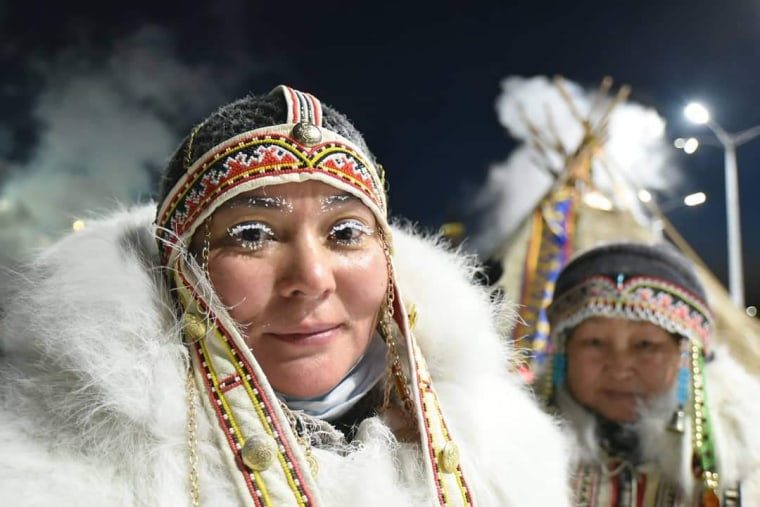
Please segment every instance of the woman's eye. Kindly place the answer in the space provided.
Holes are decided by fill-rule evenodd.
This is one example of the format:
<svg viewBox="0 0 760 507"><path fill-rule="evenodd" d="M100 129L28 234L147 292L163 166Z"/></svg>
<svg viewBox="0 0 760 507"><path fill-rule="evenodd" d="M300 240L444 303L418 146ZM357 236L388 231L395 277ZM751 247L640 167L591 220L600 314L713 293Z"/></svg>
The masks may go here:
<svg viewBox="0 0 760 507"><path fill-rule="evenodd" d="M334 225L330 232L330 238L340 245L349 246L358 244L366 237L374 234L374 230L357 220L345 220Z"/></svg>
<svg viewBox="0 0 760 507"><path fill-rule="evenodd" d="M649 340L641 340L635 343L635 347L640 350L646 350L654 348L655 344L655 343Z"/></svg>
<svg viewBox="0 0 760 507"><path fill-rule="evenodd" d="M265 242L274 238L273 230L265 224L260 222L243 222L235 225L227 229L227 235L239 245L244 248L252 250L257 250L263 247Z"/></svg>
<svg viewBox="0 0 760 507"><path fill-rule="evenodd" d="M604 343L602 339L594 337L589 337L591 338L586 338L583 342L584 345L591 348L595 348L603 346Z"/></svg>

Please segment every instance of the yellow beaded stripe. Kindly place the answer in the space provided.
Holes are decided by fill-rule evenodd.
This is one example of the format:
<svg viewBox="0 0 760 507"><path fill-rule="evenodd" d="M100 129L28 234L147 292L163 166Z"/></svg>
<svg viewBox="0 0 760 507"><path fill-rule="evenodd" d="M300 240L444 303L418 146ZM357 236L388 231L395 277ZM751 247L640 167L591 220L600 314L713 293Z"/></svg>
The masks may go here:
<svg viewBox="0 0 760 507"><path fill-rule="evenodd" d="M246 382L248 376L243 369L239 367L239 361L236 361L235 352L230 348L228 343L218 329L214 331L222 344L226 346L231 363L236 365L236 369L243 378L243 384L251 402L267 434L277 441L277 432L273 429L271 424L267 424L268 421L274 421L274 417L267 417L265 403L257 396L258 390L251 387L250 383ZM298 470L294 470L284 451L283 446L278 444L277 459L285 475L288 484L299 506L310 505L308 496L301 488L302 481L298 476ZM238 436L242 436L242 432L237 427L233 413L225 396L221 396L224 401L225 414L234 428ZM258 480L257 484L264 493L265 487L258 471L252 470L253 475ZM244 439L238 439L236 445L239 450ZM264 505L274 505L270 500L266 499ZM206 357L206 361L211 361L211 357ZM295 472L296 477L290 472Z"/></svg>
<svg viewBox="0 0 760 507"><path fill-rule="evenodd" d="M691 343L691 371L693 407L692 418L693 429L692 434L692 446L693 450L692 463L694 468L693 472L696 478L701 479L706 491L716 492L719 488L719 475L717 471L714 437L711 426L707 401L707 394L704 383L703 369L704 365L703 352L697 343Z"/></svg>
<svg viewBox="0 0 760 507"><path fill-rule="evenodd" d="M206 340L202 339L194 344L197 359L208 380L211 384L212 396L218 407L217 413L226 415L227 417L222 416L229 428L225 430L228 440L231 436L235 443L231 442L239 452L242 447L241 442L244 442L244 438L233 416L226 397L222 395L219 387L218 378L212 364L212 360L206 346ZM259 473L252 470L253 479L246 478L246 482L251 491L252 496L255 505L261 506L266 505L272 505L267 490ZM259 497L263 500L263 504L259 501Z"/></svg>
<svg viewBox="0 0 760 507"><path fill-rule="evenodd" d="M230 361L235 365L235 369L241 377L244 388L246 392L269 436L277 439L277 435L270 424L265 423L276 420L272 414L268 416L265 411L267 407L265 402L261 396L258 388L252 385L251 380L255 377L244 369L244 363L242 359L237 360L237 353L230 344L228 340L223 340L222 344L226 347ZM300 498L303 498L303 502L299 501L299 505L309 505L309 501L302 488L303 481L298 469L293 469L290 462L282 452L282 447L278 445L279 452L277 456L283 471L288 472L292 469L295 474L295 478L291 473L286 473L289 485L294 493L300 493Z"/></svg>
<svg viewBox="0 0 760 507"><path fill-rule="evenodd" d="M451 478L451 474L441 470L438 461L438 453L446 444L450 444L451 440L447 430L435 391L431 388L432 382L421 352L408 326L406 315L400 304L401 299L398 292L395 296L394 306L395 310L394 315L401 334L405 337L411 369L415 372L413 385L416 393L415 400L421 411L421 421L418 415L418 423L424 431L423 447L427 448L428 462L432 469L439 505L454 505L453 500L448 494L446 487ZM472 495L466 482L460 466L456 466L456 485L461 494L462 506L473 506Z"/></svg>
<svg viewBox="0 0 760 507"><path fill-rule="evenodd" d="M436 458L437 470L440 466L438 460L441 452L445 449L445 445L450 444L451 440L446 424L439 406L435 392L432 385L425 382L421 382L421 388L425 394L423 399L426 407L426 414L435 413L440 421L440 428L443 438L443 446L437 449ZM450 472L455 478L457 487L462 499L462 505L469 506L473 505L468 486L465 481L462 472L461 465L457 464L455 472ZM442 485L444 496L448 497L448 493L446 487L446 477L441 475L440 471L438 471L439 481ZM432 424L432 419L428 416L428 425ZM447 506L449 502L447 498L446 502Z"/></svg>
<svg viewBox="0 0 760 507"><path fill-rule="evenodd" d="M224 421L223 429L232 448L238 456L245 440L235 418L226 396L222 394L218 384L218 377L212 366L213 359L206 346L205 340L201 340L195 346L198 351L199 359L212 386L211 389L213 398L217 403L217 412L220 422ZM298 505L303 506L311 505L308 494L301 487L302 481L293 475L298 472L286 455L287 449L279 442L277 457L288 484ZM259 472L250 470L253 480L246 476L246 482L252 490L251 495L256 505L269 506L274 505L269 498L265 484ZM275 421L274 417L268 417L262 408L264 403L251 400L264 429L269 436L279 440L268 421ZM224 335L215 328L214 332L221 343L226 343ZM259 502L259 498L263 500L263 504Z"/></svg>
<svg viewBox="0 0 760 507"><path fill-rule="evenodd" d="M188 299L192 297L209 317L217 344L224 347L230 361L245 386L249 401L251 402L266 433L277 441L277 458L297 504L302 507L315 504L312 496L306 487L301 469L292 455L292 451L283 437L287 429L279 426L277 417L257 386L252 386L249 381L256 378L248 369L236 348L230 342L227 331L222 324L212 317L211 313L202 300L188 288L191 286L183 271L183 265L179 262L177 278L181 301L186 308ZM226 396L232 389L225 392L220 388L218 375L213 366L214 362L213 355L208 351L206 339L202 339L193 343L197 362L204 374L204 384L221 429L224 433L233 454L238 460L245 438L240 430ZM251 470L244 477L255 505L272 505L262 477L258 472ZM264 499L265 503L261 504L259 499Z"/></svg>

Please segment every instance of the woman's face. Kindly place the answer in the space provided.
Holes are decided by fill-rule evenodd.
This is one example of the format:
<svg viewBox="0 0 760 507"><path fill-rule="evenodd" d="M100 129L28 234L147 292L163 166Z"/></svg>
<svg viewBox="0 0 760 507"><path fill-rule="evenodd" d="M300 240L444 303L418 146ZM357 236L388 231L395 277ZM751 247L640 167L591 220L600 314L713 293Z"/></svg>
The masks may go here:
<svg viewBox="0 0 760 507"><path fill-rule="evenodd" d="M632 422L636 420L636 408L638 400L649 400L666 392L673 387L679 366L680 351L676 338L660 327L648 322L631 321L626 319L597 317L585 320L573 332L566 345L567 361L567 380L570 391L581 404L612 421L621 422Z"/></svg>
<svg viewBox="0 0 760 507"><path fill-rule="evenodd" d="M234 197L216 211L211 220L208 271L214 287L233 318L244 327L245 339L275 390L291 396L311 397L323 394L335 386L364 354L373 335L381 305L385 297L388 281L387 263L374 214L354 196L316 180L265 187Z"/></svg>

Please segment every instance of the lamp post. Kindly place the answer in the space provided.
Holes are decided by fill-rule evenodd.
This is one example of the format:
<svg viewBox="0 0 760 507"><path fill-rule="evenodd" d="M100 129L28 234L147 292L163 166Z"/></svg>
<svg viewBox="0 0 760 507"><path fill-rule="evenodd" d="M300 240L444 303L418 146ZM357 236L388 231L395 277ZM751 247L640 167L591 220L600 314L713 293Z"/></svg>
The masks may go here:
<svg viewBox="0 0 760 507"><path fill-rule="evenodd" d="M684 113L687 118L694 123L707 126L713 133L724 149L724 164L728 241L729 290L733 301L743 309L744 305L744 292L741 235L736 148L760 135L760 125L745 130L737 133L729 133L711 119L708 110L701 104L693 102L685 106Z"/></svg>

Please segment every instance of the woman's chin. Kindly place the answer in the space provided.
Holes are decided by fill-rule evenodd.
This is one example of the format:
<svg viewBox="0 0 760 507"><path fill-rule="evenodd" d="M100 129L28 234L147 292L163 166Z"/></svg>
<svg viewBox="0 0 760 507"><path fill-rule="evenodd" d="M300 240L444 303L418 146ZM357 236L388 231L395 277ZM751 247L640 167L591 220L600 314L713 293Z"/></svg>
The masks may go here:
<svg viewBox="0 0 760 507"><path fill-rule="evenodd" d="M630 409L624 408L608 409L600 412L600 414L608 420L614 422L622 424L625 423L634 423L637 419L637 412L632 406Z"/></svg>
<svg viewBox="0 0 760 507"><path fill-rule="evenodd" d="M288 397L293 398L308 399L317 398L326 394L334 388L340 379L333 380L331 379L322 379L307 381L300 379L296 381L283 382L282 385L273 383L273 388L279 393Z"/></svg>

